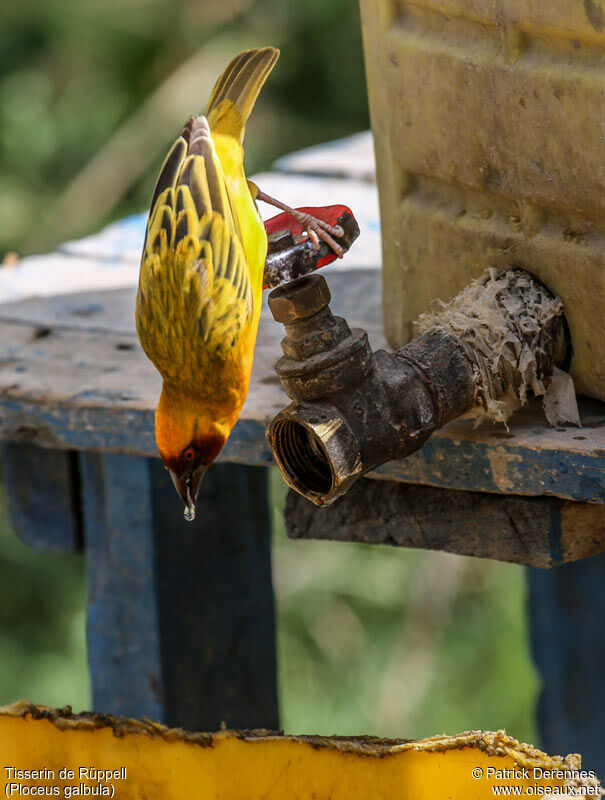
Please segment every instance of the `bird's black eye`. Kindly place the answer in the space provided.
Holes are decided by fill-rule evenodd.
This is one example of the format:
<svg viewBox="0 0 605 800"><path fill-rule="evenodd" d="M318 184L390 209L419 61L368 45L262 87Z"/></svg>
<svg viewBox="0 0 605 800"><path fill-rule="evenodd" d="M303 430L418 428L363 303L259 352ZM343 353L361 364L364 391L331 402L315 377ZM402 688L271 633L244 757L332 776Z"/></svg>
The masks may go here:
<svg viewBox="0 0 605 800"><path fill-rule="evenodd" d="M197 454L195 448L189 445L183 452L183 457L186 462L193 462Z"/></svg>

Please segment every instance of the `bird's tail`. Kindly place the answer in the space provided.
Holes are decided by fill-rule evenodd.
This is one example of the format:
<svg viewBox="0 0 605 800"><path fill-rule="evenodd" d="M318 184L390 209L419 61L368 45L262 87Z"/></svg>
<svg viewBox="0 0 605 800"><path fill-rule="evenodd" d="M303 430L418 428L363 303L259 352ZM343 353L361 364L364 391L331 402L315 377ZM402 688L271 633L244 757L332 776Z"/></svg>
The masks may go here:
<svg viewBox="0 0 605 800"><path fill-rule="evenodd" d="M206 113L212 132L233 136L242 143L248 117L263 85L279 56L279 50L272 46L240 52L230 63L219 78L210 97Z"/></svg>

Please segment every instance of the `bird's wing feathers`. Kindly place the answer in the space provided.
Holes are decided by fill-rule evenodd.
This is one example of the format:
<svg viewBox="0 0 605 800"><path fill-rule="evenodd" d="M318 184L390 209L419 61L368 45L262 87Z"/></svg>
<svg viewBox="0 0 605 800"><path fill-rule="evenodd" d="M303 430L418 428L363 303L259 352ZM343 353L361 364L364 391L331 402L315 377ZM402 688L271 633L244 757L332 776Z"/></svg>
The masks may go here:
<svg viewBox="0 0 605 800"><path fill-rule="evenodd" d="M233 136L242 144L246 123L261 89L279 56L279 50L272 47L243 51L231 61L218 80L211 95L206 113L212 132Z"/></svg>
<svg viewBox="0 0 605 800"><path fill-rule="evenodd" d="M180 137L174 142L163 163L154 190L150 206L152 214L156 206L158 198L165 190L174 186L176 182L180 168L187 152L188 141L185 137L188 133L187 125Z"/></svg>
<svg viewBox="0 0 605 800"><path fill-rule="evenodd" d="M215 152L207 120L201 116L189 123L171 149L163 165L154 194L154 202L149 218L141 268L137 313L137 325L143 346L164 377L177 377L180 371L195 366L208 366L208 361L227 360L253 313L253 295L230 190ZM194 345L193 338L201 337L205 345L201 348ZM190 364L193 357L204 363Z"/></svg>
<svg viewBox="0 0 605 800"><path fill-rule="evenodd" d="M241 53L228 65L215 86L208 105L207 118L190 119L164 161L153 196L141 266L137 307L137 327L140 339L147 354L165 378L176 379L184 371L216 376L222 371L213 369L217 362L238 361L244 357L237 346L244 332L250 331L257 316L249 271L260 265L246 263L238 205L216 153L211 133L231 138L241 146L246 122L262 86L279 56L278 49L267 47ZM246 240L247 253L252 247Z"/></svg>

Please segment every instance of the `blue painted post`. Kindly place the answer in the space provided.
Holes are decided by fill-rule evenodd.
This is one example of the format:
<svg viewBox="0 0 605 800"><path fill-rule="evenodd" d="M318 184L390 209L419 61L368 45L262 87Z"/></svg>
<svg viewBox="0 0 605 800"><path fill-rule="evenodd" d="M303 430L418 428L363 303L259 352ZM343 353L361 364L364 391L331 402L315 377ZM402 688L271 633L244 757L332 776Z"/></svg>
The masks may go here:
<svg viewBox="0 0 605 800"><path fill-rule="evenodd" d="M146 460L113 454L86 453L80 456L88 587L88 654L93 694L93 708L100 711L164 721L159 625L155 582L156 568L149 468Z"/></svg>
<svg viewBox="0 0 605 800"><path fill-rule="evenodd" d="M278 727L272 588L270 562L270 525L266 469L227 464L214 465L205 477L198 497L196 521L185 523L181 503L160 461L122 455L85 453L81 457L86 552L89 587L88 636L94 708L106 712L145 717L194 730L216 730L223 721L230 727Z"/></svg>
<svg viewBox="0 0 605 800"><path fill-rule="evenodd" d="M594 770L599 777L605 776L605 641L605 552L590 558L556 567L550 571L528 568L531 641L533 656L543 682L538 708L538 719L543 748L550 753L566 754L574 751L583 755L583 768Z"/></svg>
<svg viewBox="0 0 605 800"><path fill-rule="evenodd" d="M62 451L47 449L24 442L4 442L0 447L3 477L8 503L9 516L14 531L24 543L41 552L70 553L81 549L82 537L79 495L77 454L72 451Z"/></svg>

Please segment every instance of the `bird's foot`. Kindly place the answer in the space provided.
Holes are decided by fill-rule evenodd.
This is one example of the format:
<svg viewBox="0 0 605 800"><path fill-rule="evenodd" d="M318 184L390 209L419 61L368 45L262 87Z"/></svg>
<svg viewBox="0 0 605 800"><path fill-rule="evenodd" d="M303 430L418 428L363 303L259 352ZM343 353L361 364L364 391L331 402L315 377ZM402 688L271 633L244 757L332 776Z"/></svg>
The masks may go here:
<svg viewBox="0 0 605 800"><path fill-rule="evenodd" d="M319 239L323 240L335 253L339 258L343 258L343 249L334 239L344 237L344 231L339 225L333 226L326 222L308 213L294 210L290 212L302 226L317 249L319 249Z"/></svg>
<svg viewBox="0 0 605 800"><path fill-rule="evenodd" d="M344 236L344 229L338 225L334 226L306 212L299 211L264 193L253 182L247 181L255 199L268 203L288 213L297 220L317 249L319 249L319 240L324 241L334 252L339 258L343 258L343 249L335 240Z"/></svg>

